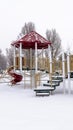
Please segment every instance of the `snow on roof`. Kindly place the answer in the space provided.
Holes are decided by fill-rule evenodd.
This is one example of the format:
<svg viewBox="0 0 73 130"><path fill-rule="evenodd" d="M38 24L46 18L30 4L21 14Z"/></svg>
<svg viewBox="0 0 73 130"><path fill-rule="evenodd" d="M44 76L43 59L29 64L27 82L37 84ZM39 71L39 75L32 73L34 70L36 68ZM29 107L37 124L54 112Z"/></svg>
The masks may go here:
<svg viewBox="0 0 73 130"><path fill-rule="evenodd" d="M16 48L17 47L18 48L22 42L22 48L25 49L29 49L30 48L35 49L35 43L37 43L37 48L40 49L44 48L48 48L48 43L50 46L51 43L39 34L37 32L33 31L30 32L30 33L22 37L21 39L16 41L11 44L12 45L14 46L14 44Z"/></svg>

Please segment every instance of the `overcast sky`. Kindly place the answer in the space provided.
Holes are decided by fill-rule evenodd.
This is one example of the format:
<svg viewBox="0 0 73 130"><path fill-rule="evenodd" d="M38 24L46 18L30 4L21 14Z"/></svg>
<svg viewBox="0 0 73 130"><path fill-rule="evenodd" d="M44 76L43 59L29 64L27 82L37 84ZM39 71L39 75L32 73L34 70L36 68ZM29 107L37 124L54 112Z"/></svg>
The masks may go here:
<svg viewBox="0 0 73 130"><path fill-rule="evenodd" d="M73 0L0 0L0 48L3 50L5 50L5 48L9 48L11 43L11 41L16 40L17 36L20 32L22 27L25 23L32 22L35 24L36 30L39 33L45 37L46 37L45 33L47 29L56 29L56 30L60 37L62 41L62 45L64 49L68 49L66 48L71 47L73 50ZM72 44L72 48L71 46Z"/></svg>

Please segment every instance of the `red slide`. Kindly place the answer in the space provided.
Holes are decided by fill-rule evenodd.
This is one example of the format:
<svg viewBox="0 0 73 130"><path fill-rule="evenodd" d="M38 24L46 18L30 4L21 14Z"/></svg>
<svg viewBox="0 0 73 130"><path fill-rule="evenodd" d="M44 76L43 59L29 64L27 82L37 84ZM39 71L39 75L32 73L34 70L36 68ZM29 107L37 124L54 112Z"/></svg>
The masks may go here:
<svg viewBox="0 0 73 130"><path fill-rule="evenodd" d="M13 84L15 84L21 81L23 77L23 76L14 72L13 71L14 67L13 66L8 69L8 74L14 78L14 80L13 78L10 82Z"/></svg>

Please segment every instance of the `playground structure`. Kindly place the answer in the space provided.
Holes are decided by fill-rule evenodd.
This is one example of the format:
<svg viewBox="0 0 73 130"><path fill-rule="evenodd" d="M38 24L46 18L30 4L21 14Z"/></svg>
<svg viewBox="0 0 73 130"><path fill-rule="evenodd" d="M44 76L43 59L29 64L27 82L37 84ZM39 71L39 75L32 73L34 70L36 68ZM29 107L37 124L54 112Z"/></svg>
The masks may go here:
<svg viewBox="0 0 73 130"><path fill-rule="evenodd" d="M57 81L53 81L56 80L62 79L60 80L63 81L64 91L65 94L65 79L68 74L69 93L71 92L70 85L70 70L71 72L73 67L72 66L73 64L72 59L73 61L73 56L70 56L69 51L67 54L67 58L65 58L65 56L64 52L62 52L61 59L61 60L52 59L50 45L51 47L51 43L44 38L40 35L37 33L33 31L32 32L26 35L19 40L14 42L15 43L12 43L13 48L14 46L14 66L16 66L18 67L13 69L15 70L18 69L22 72L24 70L24 83L27 82L27 79L25 79L26 76L25 75L27 75L27 77L30 77L30 84L31 88L33 87L37 89L37 86L40 85L41 76L43 75L43 72L48 72L49 81L49 85L50 87L54 87L58 86L60 82L61 81L58 81L58 85L57 85ZM53 79L53 74L55 74L55 72L58 72L60 75L61 73L60 78L57 79ZM48 49L48 57L44 56L44 50L47 49ZM26 50L30 50L28 51L29 53L29 59L28 59L26 54L23 53L23 49L25 53ZM41 55L39 54L38 55L38 50L40 50L39 52L41 51ZM28 62L29 60L29 65L27 64ZM18 49L18 54L17 52ZM59 75L58 76L59 78Z"/></svg>
<svg viewBox="0 0 73 130"><path fill-rule="evenodd" d="M24 83L28 81L25 80L25 74L26 75L28 76L26 77L30 77L30 84L31 88L34 83L34 87L36 83L35 79L37 77L39 76L38 72L38 68L39 69L43 70L43 68L40 68L40 63L38 66L38 57L37 59L38 55L38 49L40 53L41 49L42 51L50 47L48 46L52 44L47 40L44 38L39 34L33 31L32 32L26 35L19 40L14 42L11 44L14 48L14 68L9 67L9 70L7 69L6 73L5 73L1 75L1 79L5 77L6 74L8 74L13 77L11 78L15 78L16 81L17 76L14 75L18 75L16 73L17 70L19 70L21 74L22 72L24 75ZM27 60L26 61L27 57L25 53L24 53L27 49L29 53L30 51L29 55L29 59ZM14 83L15 85L14 80L11 80L10 81L13 85ZM43 64L44 63L42 59L41 64ZM27 63L29 60L29 66ZM15 72L11 72L11 68L13 71ZM23 69L25 72L23 73ZM24 73L26 72L26 74ZM43 56L43 53L42 54ZM40 61L40 58L39 59ZM16 82L17 84L17 81Z"/></svg>
<svg viewBox="0 0 73 130"><path fill-rule="evenodd" d="M30 82L30 86L31 88L35 88L34 91L36 91L36 95L38 93L47 93L48 90L48 96L50 93L50 92L55 90L57 86L59 86L61 82L63 82L64 94L65 92L65 80L67 75L68 79L69 93L71 93L70 82L70 72L73 71L73 55L69 55L71 54L68 52L65 58L65 53L63 52L62 51L61 58L56 60L57 59L52 59L51 50L51 43L44 38L39 34L33 31L31 32L20 39L16 41L11 44L13 46L14 50L14 67L10 67L7 71L9 75L13 77L13 79L9 81L13 84L17 84L16 83L21 81L22 80L22 76L23 74L24 82L24 86L28 87L26 85L27 82ZM42 86L41 85L41 81L47 81L46 85L45 83L43 84L44 88L42 88L40 87L38 90L38 86ZM17 74L16 73L17 70L20 71L21 75ZM46 50L48 50L48 56L46 56L45 51ZM46 78L48 74L48 79L46 79ZM45 79L43 78L44 76L45 78ZM59 75L54 75L57 74ZM12 72L13 71L15 72Z"/></svg>
<svg viewBox="0 0 73 130"><path fill-rule="evenodd" d="M38 81L36 82L36 78L37 79L39 79L35 77L40 77L39 75L39 71L44 69L44 66L43 68L39 67L41 66L40 63L42 64L44 63L44 60L42 59L43 57L43 52L45 49L49 49L49 45L51 45L51 43L47 40L44 38L39 34L33 31L23 37L19 40L12 43L12 45L14 48L14 66L18 66L16 67L14 67L14 71L18 70L16 69L20 70L20 71L22 74L24 70L24 83L27 82L27 78L25 81L26 76L25 75L30 78L30 86L32 87L34 86L35 88ZM42 58L41 62L39 62L40 60L40 58L38 58L38 53L39 51L39 55L42 57L41 60ZM26 53L24 52L28 51L29 55L29 59L27 57ZM40 54L41 52L41 56ZM28 63L29 60L29 64Z"/></svg>
<svg viewBox="0 0 73 130"><path fill-rule="evenodd" d="M34 61L31 65L31 69L32 68L31 70L29 65L29 69L27 69L27 65L24 72L24 77L25 77L27 78L23 81L25 82L23 83L28 82L27 77L30 77L31 78L31 82L30 86L32 87L32 83L36 89L33 90L36 91L39 93L43 93L45 92L46 94L47 90L46 86L47 86L49 90L48 89L48 93L47 95L51 94L49 92L49 91L53 91L55 90L57 86L59 86L61 82L63 82L64 90L64 94L65 92L65 82L66 76L68 77L69 89L69 94L71 90L70 89L70 72L73 71L73 55L68 54L70 53L66 54L66 58L65 55L65 53L62 53L61 55L61 59L56 60L55 58L54 60L49 58L53 58L50 56L48 58L41 56L43 57L39 56L41 57L38 56L38 62L37 67L38 65L37 73L35 73L34 65ZM46 76L46 71L47 72L48 72L47 74L50 75L51 73L50 80L49 78L44 80L43 81L47 81L49 83L45 84L43 82L43 86L45 86L45 87L42 91L42 88L40 87L40 90L37 89L38 86L42 86L41 85L41 83L42 79L40 78ZM24 56L24 63L28 63L27 62L27 58L26 60ZM19 68L18 64L19 66L19 64L17 61L16 64L18 66L18 70ZM55 76L55 74L57 74L58 72L58 75ZM27 64L24 64L24 66L22 68L26 65ZM35 83L34 85L34 81L35 79ZM52 88L52 89L50 88L51 86Z"/></svg>

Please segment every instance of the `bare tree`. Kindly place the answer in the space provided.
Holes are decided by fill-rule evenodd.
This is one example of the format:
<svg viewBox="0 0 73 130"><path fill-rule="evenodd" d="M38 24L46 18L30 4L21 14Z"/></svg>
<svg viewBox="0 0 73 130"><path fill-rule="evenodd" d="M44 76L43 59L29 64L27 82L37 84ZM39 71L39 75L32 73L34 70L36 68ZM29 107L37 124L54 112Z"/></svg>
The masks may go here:
<svg viewBox="0 0 73 130"><path fill-rule="evenodd" d="M7 66L7 62L6 57L2 52L1 48L0 50L0 70L5 70Z"/></svg>
<svg viewBox="0 0 73 130"><path fill-rule="evenodd" d="M20 38L24 35L25 35L31 32L31 31L35 31L35 27L34 23L30 22L26 23L25 23L21 30L21 31L17 38L19 39Z"/></svg>
<svg viewBox="0 0 73 130"><path fill-rule="evenodd" d="M10 48L6 48L6 53L8 66L12 66L13 64L13 48L12 47Z"/></svg>
<svg viewBox="0 0 73 130"><path fill-rule="evenodd" d="M53 44L51 44L52 56L54 58L56 58L61 51L61 40L58 34L55 29L51 29L53 30L47 30L46 32L46 36L48 40Z"/></svg>

